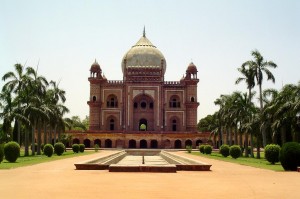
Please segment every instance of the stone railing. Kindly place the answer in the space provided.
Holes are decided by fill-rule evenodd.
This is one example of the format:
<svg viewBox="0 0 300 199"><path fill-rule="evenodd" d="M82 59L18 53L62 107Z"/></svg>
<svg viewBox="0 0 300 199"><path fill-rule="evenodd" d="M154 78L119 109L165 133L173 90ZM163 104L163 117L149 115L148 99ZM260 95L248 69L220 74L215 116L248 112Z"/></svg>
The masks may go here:
<svg viewBox="0 0 300 199"><path fill-rule="evenodd" d="M123 84L123 80L108 80L107 83L110 84Z"/></svg>

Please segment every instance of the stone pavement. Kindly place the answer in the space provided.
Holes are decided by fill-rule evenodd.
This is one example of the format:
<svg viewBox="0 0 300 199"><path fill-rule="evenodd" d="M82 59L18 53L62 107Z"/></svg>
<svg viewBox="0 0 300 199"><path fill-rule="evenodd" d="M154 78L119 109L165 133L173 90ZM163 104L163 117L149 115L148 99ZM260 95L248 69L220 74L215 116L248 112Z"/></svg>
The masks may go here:
<svg viewBox="0 0 300 199"><path fill-rule="evenodd" d="M85 198L167 198L218 198L222 199L227 198L237 198L241 199L248 198L274 198L278 199L293 198L300 198L300 172L277 172L213 160L191 155L184 152L175 152L178 154L207 163L212 164L211 171L205 172L178 171L177 173L112 173L105 170L75 170L74 163L83 161L108 154L112 151L102 151L95 154L45 163L31 166L8 170L0 170L0 192L1 198L15 199L22 198L29 199L42 198L44 199L53 198L57 199L62 198L66 199Z"/></svg>

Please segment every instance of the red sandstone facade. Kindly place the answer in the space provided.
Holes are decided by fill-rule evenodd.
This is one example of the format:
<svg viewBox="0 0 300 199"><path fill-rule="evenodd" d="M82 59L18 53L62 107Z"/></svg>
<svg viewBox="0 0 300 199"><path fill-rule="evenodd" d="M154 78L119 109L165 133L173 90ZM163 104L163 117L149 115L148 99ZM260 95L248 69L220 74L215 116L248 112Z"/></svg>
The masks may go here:
<svg viewBox="0 0 300 199"><path fill-rule="evenodd" d="M165 81L164 76L166 69L166 61L162 53L145 37L145 31L141 39L124 55L122 62L123 80L112 81L107 79L102 73L100 65L96 62L90 67L90 76L88 80L90 83L90 98L88 102L90 123L89 129L85 134L73 133L74 142L85 143L87 147L96 144L108 148L112 147L121 148L183 148L187 145L191 145L195 147L203 142L207 142L208 134L200 133L197 132L197 108L199 105L197 97L197 85L199 81L196 66L191 62L187 68L185 76L179 81Z"/></svg>

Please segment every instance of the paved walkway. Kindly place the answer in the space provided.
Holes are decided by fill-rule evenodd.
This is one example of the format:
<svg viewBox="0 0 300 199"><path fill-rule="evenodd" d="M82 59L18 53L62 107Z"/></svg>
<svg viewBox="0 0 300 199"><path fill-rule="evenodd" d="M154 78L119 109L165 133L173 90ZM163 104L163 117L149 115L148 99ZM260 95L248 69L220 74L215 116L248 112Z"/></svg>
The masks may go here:
<svg viewBox="0 0 300 199"><path fill-rule="evenodd" d="M198 172L180 171L176 173L111 173L106 170L102 171L92 170L75 170L74 163L105 155L111 153L110 151L101 151L101 152L90 155L56 161L20 168L9 170L0 170L0 192L1 198L8 199L16 199L23 198L28 199L43 198L41 199L56 198L72 199L79 198L134 198L211 198L215 199L234 198L242 199L249 198L261 198L265 199L272 198L280 199L291 198L300 198L300 173L296 172L277 172L253 168L215 160L207 159L182 152L176 153L195 159L212 164L212 171L206 172Z"/></svg>

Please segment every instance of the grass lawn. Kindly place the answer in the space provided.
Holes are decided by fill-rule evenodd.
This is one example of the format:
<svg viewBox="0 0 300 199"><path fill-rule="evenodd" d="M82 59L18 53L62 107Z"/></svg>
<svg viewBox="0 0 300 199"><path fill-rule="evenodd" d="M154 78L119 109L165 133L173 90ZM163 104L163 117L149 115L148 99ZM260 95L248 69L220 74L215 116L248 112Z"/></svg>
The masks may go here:
<svg viewBox="0 0 300 199"><path fill-rule="evenodd" d="M253 167L271 170L276 171L284 171L284 170L280 163L275 163L277 164L273 165L267 161L264 157L264 153L262 151L261 154L261 159L252 158L248 157L240 157L236 159L234 159L230 156L226 157L224 157L218 152L213 151L211 155L203 154L202 154L199 152L192 152L191 154L204 157L207 158L229 162L238 164L243 165L251 166Z"/></svg>
<svg viewBox="0 0 300 199"><path fill-rule="evenodd" d="M84 153L73 153L73 151L71 150L69 150L60 156L58 156L55 154L52 155L52 157L48 157L44 155L26 156L25 158L24 153L24 152L22 149L21 154L21 155L14 164L7 161L4 159L2 163L0 163L0 169L12 169L25 166L28 166L41 163L48 162L56 160L60 160L62 159L75 157L84 155L88 155L96 152L94 151L84 151Z"/></svg>

